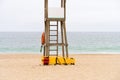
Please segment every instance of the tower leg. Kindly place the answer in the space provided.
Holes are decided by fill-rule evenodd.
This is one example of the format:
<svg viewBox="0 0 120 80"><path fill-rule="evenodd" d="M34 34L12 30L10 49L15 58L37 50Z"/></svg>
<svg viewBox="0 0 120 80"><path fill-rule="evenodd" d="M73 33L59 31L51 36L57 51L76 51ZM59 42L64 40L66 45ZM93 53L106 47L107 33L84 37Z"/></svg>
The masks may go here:
<svg viewBox="0 0 120 80"><path fill-rule="evenodd" d="M66 31L66 27L65 22L63 22L64 28L64 33L65 43L66 53L66 57L68 57L68 47L67 38Z"/></svg>
<svg viewBox="0 0 120 80"><path fill-rule="evenodd" d="M49 54L49 21L46 21L45 32L45 44L46 42L45 47L45 56L47 56L48 58Z"/></svg>
<svg viewBox="0 0 120 80"><path fill-rule="evenodd" d="M44 55L42 56L45 56L45 46L42 48L44 49L43 52Z"/></svg>
<svg viewBox="0 0 120 80"><path fill-rule="evenodd" d="M63 31L63 22L61 20L61 35L62 47L62 56L65 57L64 50L64 44L63 46L64 42L63 36L64 38Z"/></svg>
<svg viewBox="0 0 120 80"><path fill-rule="evenodd" d="M59 27L58 29L59 25L58 27L59 22L57 20L57 45L58 43L58 33L59 35L58 31ZM57 53L57 57L58 55L58 44L57 47L57 52L56 50Z"/></svg>

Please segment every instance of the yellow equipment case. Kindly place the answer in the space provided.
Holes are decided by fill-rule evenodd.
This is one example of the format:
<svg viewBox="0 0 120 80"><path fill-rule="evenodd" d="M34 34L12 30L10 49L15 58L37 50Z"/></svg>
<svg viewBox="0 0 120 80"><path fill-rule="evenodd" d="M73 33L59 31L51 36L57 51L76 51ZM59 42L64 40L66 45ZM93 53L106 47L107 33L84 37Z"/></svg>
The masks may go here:
<svg viewBox="0 0 120 80"><path fill-rule="evenodd" d="M48 56L50 57L42 57L42 64L45 65L58 65L56 64L61 65L75 65L75 59L73 58L66 58L58 56L59 57L52 56Z"/></svg>

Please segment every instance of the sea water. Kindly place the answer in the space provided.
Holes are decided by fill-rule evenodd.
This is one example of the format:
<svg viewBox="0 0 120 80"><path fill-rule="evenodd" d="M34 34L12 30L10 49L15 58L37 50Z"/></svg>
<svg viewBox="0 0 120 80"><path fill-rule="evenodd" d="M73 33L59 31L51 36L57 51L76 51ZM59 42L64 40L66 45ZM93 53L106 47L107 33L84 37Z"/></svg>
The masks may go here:
<svg viewBox="0 0 120 80"><path fill-rule="evenodd" d="M67 32L68 47L69 53L79 53L83 54L90 53L109 53L107 54L112 53L120 53L120 32ZM1 32L0 35L0 53L26 53L24 52L30 53L28 52L33 53L40 53L40 48L41 44L40 41L41 33L39 32ZM59 51L61 51L61 47L59 47ZM60 39L59 40L60 42Z"/></svg>

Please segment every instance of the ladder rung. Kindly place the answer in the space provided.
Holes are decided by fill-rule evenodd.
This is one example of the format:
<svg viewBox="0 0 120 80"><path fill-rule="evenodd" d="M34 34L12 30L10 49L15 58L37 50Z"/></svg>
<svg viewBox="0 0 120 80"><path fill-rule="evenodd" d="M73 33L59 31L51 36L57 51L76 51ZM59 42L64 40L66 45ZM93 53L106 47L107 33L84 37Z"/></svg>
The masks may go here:
<svg viewBox="0 0 120 80"><path fill-rule="evenodd" d="M57 56L57 54L49 54L49 56Z"/></svg>
<svg viewBox="0 0 120 80"><path fill-rule="evenodd" d="M51 51L57 51L57 49L50 49L52 50L48 50Z"/></svg>
<svg viewBox="0 0 120 80"><path fill-rule="evenodd" d="M48 40L51 41L58 41L56 40Z"/></svg>
<svg viewBox="0 0 120 80"><path fill-rule="evenodd" d="M59 36L57 35L48 35L51 36Z"/></svg>
<svg viewBox="0 0 120 80"><path fill-rule="evenodd" d="M57 25L48 25L51 26L59 26Z"/></svg>
<svg viewBox="0 0 120 80"><path fill-rule="evenodd" d="M49 30L52 31L58 31L56 30Z"/></svg>
<svg viewBox="0 0 120 80"><path fill-rule="evenodd" d="M64 43L50 43L50 46L59 46L66 45Z"/></svg>

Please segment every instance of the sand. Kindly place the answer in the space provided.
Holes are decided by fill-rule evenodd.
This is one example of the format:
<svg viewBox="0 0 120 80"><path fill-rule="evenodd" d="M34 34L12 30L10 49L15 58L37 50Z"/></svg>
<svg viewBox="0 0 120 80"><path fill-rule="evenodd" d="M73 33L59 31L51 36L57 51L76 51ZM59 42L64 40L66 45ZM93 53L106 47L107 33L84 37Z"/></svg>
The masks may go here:
<svg viewBox="0 0 120 80"><path fill-rule="evenodd" d="M95 55L97 54L91 55L93 54L85 55L81 54L71 55L70 56L74 57L76 60L76 65L70 65L66 66L62 65L63 66L58 65L56 66L50 65L52 66L46 66L40 65L40 55L36 54L0 54L0 80L120 80L120 55L99 55L101 54Z"/></svg>

